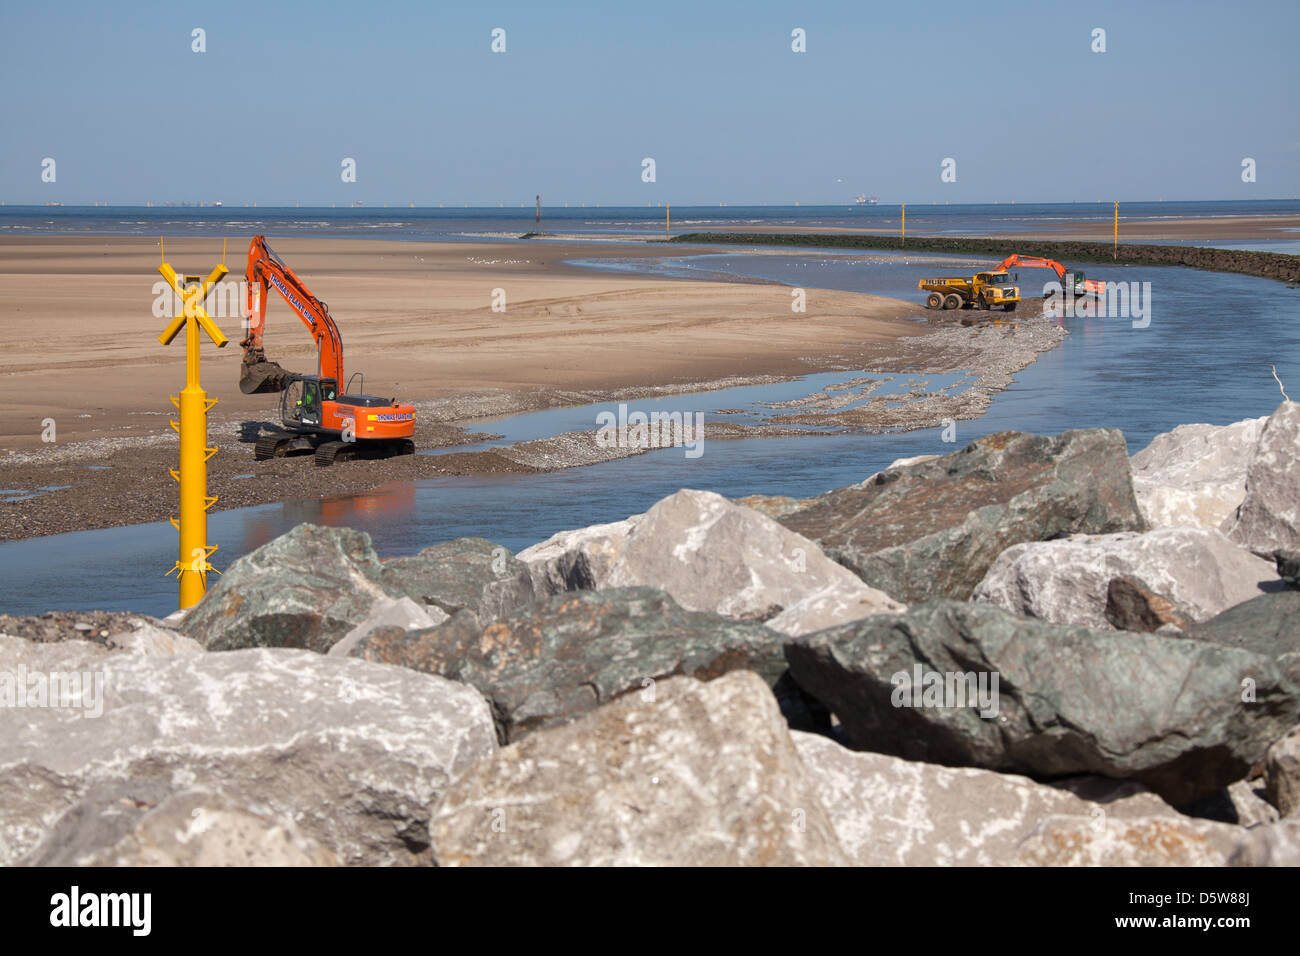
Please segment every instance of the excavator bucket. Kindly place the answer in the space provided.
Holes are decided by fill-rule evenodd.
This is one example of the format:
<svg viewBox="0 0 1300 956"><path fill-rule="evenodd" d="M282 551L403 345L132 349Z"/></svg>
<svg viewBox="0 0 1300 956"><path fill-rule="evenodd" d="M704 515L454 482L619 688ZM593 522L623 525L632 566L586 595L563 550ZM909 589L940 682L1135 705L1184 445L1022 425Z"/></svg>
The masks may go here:
<svg viewBox="0 0 1300 956"><path fill-rule="evenodd" d="M257 394L283 391L287 380L292 374L276 363L265 359L249 361L247 355L241 365L239 383L240 391L245 394Z"/></svg>

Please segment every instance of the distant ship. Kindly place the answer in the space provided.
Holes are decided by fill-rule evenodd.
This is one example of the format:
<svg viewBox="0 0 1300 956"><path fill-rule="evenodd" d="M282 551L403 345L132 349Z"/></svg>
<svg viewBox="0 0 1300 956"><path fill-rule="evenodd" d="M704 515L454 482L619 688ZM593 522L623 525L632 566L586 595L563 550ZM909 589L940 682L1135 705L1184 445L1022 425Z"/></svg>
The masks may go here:
<svg viewBox="0 0 1300 956"><path fill-rule="evenodd" d="M214 201L211 205L214 207L222 207L223 205L222 201Z"/></svg>
<svg viewBox="0 0 1300 956"><path fill-rule="evenodd" d="M855 203L857 205L874 205L878 203L878 197L874 194L868 197L860 193L856 198Z"/></svg>

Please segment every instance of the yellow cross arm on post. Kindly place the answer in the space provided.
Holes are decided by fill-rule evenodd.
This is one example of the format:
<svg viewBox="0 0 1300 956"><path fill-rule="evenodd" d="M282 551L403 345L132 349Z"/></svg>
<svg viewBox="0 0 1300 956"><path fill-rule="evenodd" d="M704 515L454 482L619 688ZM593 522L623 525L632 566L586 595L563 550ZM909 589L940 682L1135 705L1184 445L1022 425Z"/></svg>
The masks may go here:
<svg viewBox="0 0 1300 956"><path fill-rule="evenodd" d="M228 270L224 264L216 266L204 280L201 286L187 292L173 268L165 262L159 266L158 270L182 299L183 307L177 315L158 338L161 345L168 345L180 331L188 317L195 317L213 343L219 347L224 347L229 341L202 308L202 304L213 286L227 274Z"/></svg>

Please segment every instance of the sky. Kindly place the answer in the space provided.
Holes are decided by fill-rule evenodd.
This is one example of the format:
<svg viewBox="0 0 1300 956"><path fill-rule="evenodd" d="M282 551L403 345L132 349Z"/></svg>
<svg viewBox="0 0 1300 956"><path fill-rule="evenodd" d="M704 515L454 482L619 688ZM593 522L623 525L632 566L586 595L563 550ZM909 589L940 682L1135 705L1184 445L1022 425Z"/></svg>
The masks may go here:
<svg viewBox="0 0 1300 956"><path fill-rule="evenodd" d="M495 3L389 2L241 3L6 2L0 14L0 202L23 203L257 202L262 205L506 203L638 205L846 203L862 192L886 202L1006 202L1288 199L1300 193L1300 4L1293 0L989 3L949 2L689 2ZM355 160L356 182L343 182L343 160ZM496 28L505 30L505 53L490 49ZM792 51L794 29L804 30L806 53ZM1255 182L1242 182L1242 162L1254 159ZM205 52L194 52L194 29L204 30ZM643 181L645 158L654 159L654 182ZM1104 30L1105 52L1094 52L1096 29ZM956 180L941 178L948 158ZM53 158L54 182L41 178Z"/></svg>

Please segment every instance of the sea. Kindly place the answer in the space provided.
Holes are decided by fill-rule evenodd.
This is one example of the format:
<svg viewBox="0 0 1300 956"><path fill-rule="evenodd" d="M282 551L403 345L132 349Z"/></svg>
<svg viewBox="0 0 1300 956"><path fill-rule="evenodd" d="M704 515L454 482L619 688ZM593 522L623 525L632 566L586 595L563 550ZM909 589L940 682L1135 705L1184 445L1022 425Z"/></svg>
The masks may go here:
<svg viewBox="0 0 1300 956"><path fill-rule="evenodd" d="M386 207L156 206L0 206L0 235L249 236L260 233L276 237L365 238L420 241L510 240L537 231L599 239L655 238L692 231L725 231L735 228L861 229L876 232L897 232L902 212L898 203L830 206L599 206L592 204L543 205L539 222L533 201L524 205L415 207L391 205ZM1071 203L907 204L907 231L937 235L1009 235L1068 225L1112 223L1114 203L1104 201ZM1125 221L1300 214L1300 200L1198 202L1137 202L1120 204L1121 230ZM1276 252L1289 243L1300 249L1300 232L1293 239L1270 240ZM1259 246L1216 242L1233 247Z"/></svg>

